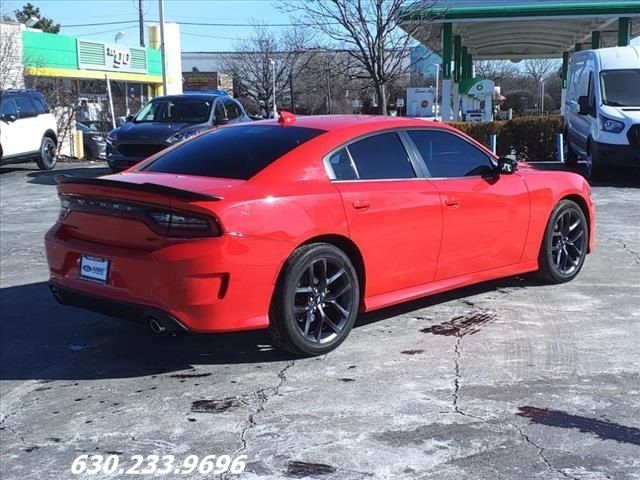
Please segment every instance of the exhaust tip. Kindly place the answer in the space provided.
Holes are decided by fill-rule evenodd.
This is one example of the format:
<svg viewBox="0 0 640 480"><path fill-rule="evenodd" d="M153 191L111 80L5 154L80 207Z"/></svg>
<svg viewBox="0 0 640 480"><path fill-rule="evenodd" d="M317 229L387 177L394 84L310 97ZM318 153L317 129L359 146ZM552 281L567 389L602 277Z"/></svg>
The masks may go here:
<svg viewBox="0 0 640 480"><path fill-rule="evenodd" d="M52 294L57 303L62 304L64 303L63 300L62 296L57 290L53 289L52 290Z"/></svg>
<svg viewBox="0 0 640 480"><path fill-rule="evenodd" d="M160 324L154 317L150 317L148 321L148 324L150 328L154 333L159 334L166 333L167 329L164 325Z"/></svg>

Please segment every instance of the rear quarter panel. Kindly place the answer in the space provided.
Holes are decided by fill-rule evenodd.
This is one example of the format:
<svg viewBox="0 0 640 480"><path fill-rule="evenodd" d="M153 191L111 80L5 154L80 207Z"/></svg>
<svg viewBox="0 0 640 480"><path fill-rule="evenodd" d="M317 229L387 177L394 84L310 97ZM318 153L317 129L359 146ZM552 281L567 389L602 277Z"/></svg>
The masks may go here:
<svg viewBox="0 0 640 480"><path fill-rule="evenodd" d="M577 174L566 172L535 170L531 168L527 168L520 171L529 190L531 201L531 213L529 230L522 258L522 262L537 260L546 227L551 214L556 205L563 199L570 197L578 197L582 199L588 211L586 215L590 226L589 251L593 251L595 247L595 208L590 195L590 187L585 179Z"/></svg>

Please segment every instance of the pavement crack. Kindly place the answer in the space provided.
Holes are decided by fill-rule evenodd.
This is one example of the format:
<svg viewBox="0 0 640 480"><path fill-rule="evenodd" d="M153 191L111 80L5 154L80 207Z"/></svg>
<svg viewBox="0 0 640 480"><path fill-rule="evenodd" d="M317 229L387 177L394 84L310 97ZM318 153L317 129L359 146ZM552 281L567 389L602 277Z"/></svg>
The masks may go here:
<svg viewBox="0 0 640 480"><path fill-rule="evenodd" d="M568 474L562 470L554 467L546 456L544 452L544 448L539 445L535 442L524 432L522 428L512 423L509 423L518 433L524 440L528 444L534 447L537 451L538 455L541 460L547 467L550 470L560 474L566 478L573 480L581 480L578 478Z"/></svg>
<svg viewBox="0 0 640 480"><path fill-rule="evenodd" d="M256 421L256 417L264 411L269 400L273 397L278 395L281 387L283 386L287 379L286 374L287 370L294 366L295 362L291 361L278 371L278 383L272 387L265 387L258 390L252 395L258 398L258 404L254 411L250 414L244 422L240 435L240 448L236 452L237 455L241 455L248 450L248 442L247 437L250 431L257 425ZM222 474L220 478L223 479L227 478L226 474Z"/></svg>
<svg viewBox="0 0 640 480"><path fill-rule="evenodd" d="M618 239L616 242L619 245L633 257L634 261L634 263L639 264L640 264L640 253L637 252L633 250L627 246L626 242L623 241Z"/></svg>
<svg viewBox="0 0 640 480"><path fill-rule="evenodd" d="M462 379L461 368L460 368L462 356L462 339L464 335L459 331L456 335L456 341L454 345L454 366L455 371L454 378L454 387L452 395L452 405L455 413L463 416L481 421L488 424L488 421L482 417L471 414L465 411L460 407L459 402L460 385Z"/></svg>

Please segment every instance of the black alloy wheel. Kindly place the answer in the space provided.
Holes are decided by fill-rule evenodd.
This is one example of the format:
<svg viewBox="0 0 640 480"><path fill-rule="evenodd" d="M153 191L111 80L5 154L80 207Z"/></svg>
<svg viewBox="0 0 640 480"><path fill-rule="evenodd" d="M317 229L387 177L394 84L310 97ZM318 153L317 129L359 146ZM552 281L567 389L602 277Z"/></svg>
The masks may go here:
<svg viewBox="0 0 640 480"><path fill-rule="evenodd" d="M570 281L578 274L584 263L588 248L589 230L587 221L584 212L575 202L568 200L563 200L555 208L548 222L539 258L540 269L538 273L543 280L549 283L560 283Z"/></svg>
<svg viewBox="0 0 640 480"><path fill-rule="evenodd" d="M358 276L348 256L338 248L329 244L318 243L304 246L295 251L286 264L277 286L270 317L270 332L275 343L283 349L293 353L305 355L318 355L323 354L337 347L346 338L352 327L358 312L360 295Z"/></svg>
<svg viewBox="0 0 640 480"><path fill-rule="evenodd" d="M38 167L43 170L50 170L54 168L56 164L57 160L57 148L55 143L53 139L45 136L42 140L41 144L40 153L37 162Z"/></svg>

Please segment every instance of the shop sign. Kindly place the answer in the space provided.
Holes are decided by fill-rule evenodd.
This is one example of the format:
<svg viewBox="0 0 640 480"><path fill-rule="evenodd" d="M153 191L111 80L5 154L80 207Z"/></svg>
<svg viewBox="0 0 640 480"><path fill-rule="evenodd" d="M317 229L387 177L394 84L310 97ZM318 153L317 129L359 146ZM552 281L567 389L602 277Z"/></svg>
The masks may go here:
<svg viewBox="0 0 640 480"><path fill-rule="evenodd" d="M147 74L148 72L146 49L137 47L130 47L122 45L77 39L78 64L78 68L83 69Z"/></svg>

